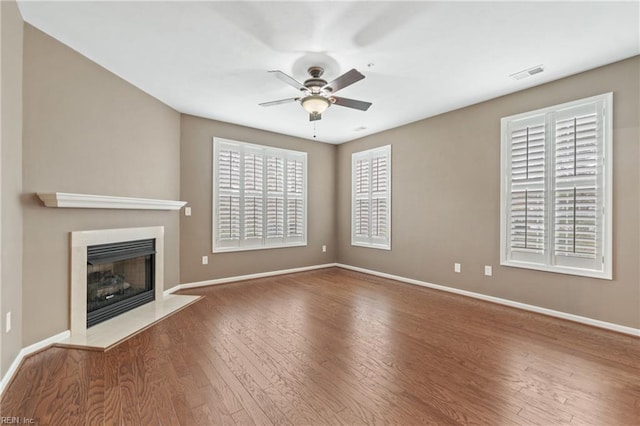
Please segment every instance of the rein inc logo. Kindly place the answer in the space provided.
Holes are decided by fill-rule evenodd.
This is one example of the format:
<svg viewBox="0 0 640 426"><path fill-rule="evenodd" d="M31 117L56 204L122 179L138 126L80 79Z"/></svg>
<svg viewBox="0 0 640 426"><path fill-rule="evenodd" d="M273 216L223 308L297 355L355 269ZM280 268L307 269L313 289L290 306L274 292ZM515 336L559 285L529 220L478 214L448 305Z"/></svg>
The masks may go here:
<svg viewBox="0 0 640 426"><path fill-rule="evenodd" d="M8 417L2 416L4 417L0 417L0 424L36 424L36 419L32 418L24 417Z"/></svg>

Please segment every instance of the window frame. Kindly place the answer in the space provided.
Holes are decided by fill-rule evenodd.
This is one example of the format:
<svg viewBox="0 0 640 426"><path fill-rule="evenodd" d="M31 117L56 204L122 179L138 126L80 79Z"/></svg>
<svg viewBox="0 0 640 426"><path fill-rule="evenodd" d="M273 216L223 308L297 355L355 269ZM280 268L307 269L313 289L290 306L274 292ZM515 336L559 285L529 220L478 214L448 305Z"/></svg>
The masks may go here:
<svg viewBox="0 0 640 426"><path fill-rule="evenodd" d="M500 264L506 266L573 275L612 280L612 248L613 236L612 232L613 204L612 200L613 188L612 182L613 174L613 92L603 94L506 117L501 119L501 144L500 233ZM565 260L566 264L562 265L557 264L554 242L555 232L554 227L556 217L552 211L555 207L555 192L561 190L561 185L556 184L555 169L556 128L557 116L561 117L566 110L584 108L590 104L595 104L596 113L599 117L601 128L601 141L597 143L602 147L602 154L599 158L600 173L596 174L596 184L602 192L602 211L600 215L599 229L601 236L598 255L602 256L599 269L585 267L578 264L570 265L571 260ZM544 116L545 130L545 175L543 186L545 193L545 238L543 253L523 256L519 259L514 259L510 244L510 222L509 217L511 194L511 152L510 125L515 122L533 119Z"/></svg>
<svg viewBox="0 0 640 426"><path fill-rule="evenodd" d="M378 249L383 250L391 250L392 228L392 169L391 144L362 151L352 153L351 170L351 245L354 246ZM386 223L387 235L384 240L371 236L372 224L370 220L368 227L368 232L369 236L366 238L356 236L356 201L358 200L355 188L356 184L356 162L361 159L367 159L371 162L374 158L380 158L385 156L387 163L387 187L385 199L387 204L386 213L387 218ZM370 188L367 199L370 206L374 198L373 194ZM369 187L371 187L371 175L369 175ZM371 212L369 218L371 220Z"/></svg>
<svg viewBox="0 0 640 426"><path fill-rule="evenodd" d="M214 136L212 144L213 149L212 162L212 253L220 253L307 246L308 216L308 198L307 181L308 169L307 152L297 151L222 138ZM239 181L238 195L239 199L239 235L236 243L220 244L217 234L219 230L218 226L219 210L217 204L219 193L224 191L219 188L219 166L218 161L220 150L226 146L232 146L240 152ZM282 211L282 217L283 237L268 237L267 223L268 197L274 193L269 191L267 181L267 167L268 157L276 157L282 159L283 165L292 160L302 162L302 196L293 196L288 192L287 180L288 176L283 171L282 189L281 193L284 204ZM244 210L244 198L247 194L243 175L244 167L243 160L246 153L261 154L262 158L262 238L247 238L243 236ZM302 199L302 236L287 236L287 203L290 197L297 200Z"/></svg>

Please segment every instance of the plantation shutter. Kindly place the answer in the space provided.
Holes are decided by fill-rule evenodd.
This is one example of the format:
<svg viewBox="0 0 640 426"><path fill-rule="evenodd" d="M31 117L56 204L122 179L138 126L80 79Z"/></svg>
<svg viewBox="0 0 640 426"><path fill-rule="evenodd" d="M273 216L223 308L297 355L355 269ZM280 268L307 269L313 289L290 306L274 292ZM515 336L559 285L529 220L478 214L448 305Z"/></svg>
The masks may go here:
<svg viewBox="0 0 640 426"><path fill-rule="evenodd" d="M371 238L373 243L378 244L385 244L388 239L388 191L388 170L389 166L387 156L382 153L384 155L374 156L371 161L371 205L370 209L371 215Z"/></svg>
<svg viewBox="0 0 640 426"><path fill-rule="evenodd" d="M294 241L304 239L305 208L304 189L304 163L302 158L293 158L289 157L286 163L286 205L286 237L288 241Z"/></svg>
<svg viewBox="0 0 640 426"><path fill-rule="evenodd" d="M306 168L307 154L302 152L274 148L217 138L214 138L213 248L213 252L246 250L260 248L306 245Z"/></svg>
<svg viewBox="0 0 640 426"><path fill-rule="evenodd" d="M511 258L530 262L545 262L546 230L545 224L546 210L545 200L546 196L545 185L546 149L546 128L544 115L539 115L510 123L508 131L508 142L510 150L510 163L508 205L508 216L509 254Z"/></svg>
<svg viewBox="0 0 640 426"><path fill-rule="evenodd" d="M390 249L391 186L391 152L390 145L379 148L352 154L352 244L377 248Z"/></svg>
<svg viewBox="0 0 640 426"><path fill-rule="evenodd" d="M609 279L612 279L612 126L612 94L608 93L502 119L501 265Z"/></svg>
<svg viewBox="0 0 640 426"><path fill-rule="evenodd" d="M254 245L259 245L262 243L264 222L263 212L264 198L263 177L264 167L264 158L261 152L257 150L245 149L244 152L243 206L244 208L242 213L245 245L249 246Z"/></svg>
<svg viewBox="0 0 640 426"><path fill-rule="evenodd" d="M214 238L218 246L223 247L234 247L238 245L240 240L240 165L241 153L238 147L231 144L220 144L216 146L217 150L215 157L217 160L216 166L217 182L217 192L215 200L215 205L217 220L215 224L215 234Z"/></svg>
<svg viewBox="0 0 640 426"><path fill-rule="evenodd" d="M370 213L369 205L370 183L370 158L364 158L355 161L355 183L354 192L355 196L354 217L354 233L355 239L363 241L368 241L369 237Z"/></svg>
<svg viewBox="0 0 640 426"><path fill-rule="evenodd" d="M284 160L280 157L272 155L268 155L266 159L267 171L267 199L266 222L266 238L271 240L276 239L282 240L284 236Z"/></svg>
<svg viewBox="0 0 640 426"><path fill-rule="evenodd" d="M602 262L603 202L603 175L602 116L599 112L597 101L559 111L554 116L555 155L554 172L554 189L555 197L553 209L554 219L553 223L554 231L553 245L554 263L560 265L593 269L601 269Z"/></svg>

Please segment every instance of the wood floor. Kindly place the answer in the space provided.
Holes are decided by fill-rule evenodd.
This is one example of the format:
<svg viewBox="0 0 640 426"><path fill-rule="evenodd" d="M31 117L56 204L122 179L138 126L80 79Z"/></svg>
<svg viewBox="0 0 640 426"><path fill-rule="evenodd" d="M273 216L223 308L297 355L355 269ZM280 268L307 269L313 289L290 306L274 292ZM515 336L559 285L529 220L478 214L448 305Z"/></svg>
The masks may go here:
<svg viewBox="0 0 640 426"><path fill-rule="evenodd" d="M37 425L165 425L265 425L350 424L623 425L640 425L640 339L458 296L335 268L184 291L188 294L201 294L207 297L106 352L52 348L27 359L2 398L0 416L34 418Z"/></svg>

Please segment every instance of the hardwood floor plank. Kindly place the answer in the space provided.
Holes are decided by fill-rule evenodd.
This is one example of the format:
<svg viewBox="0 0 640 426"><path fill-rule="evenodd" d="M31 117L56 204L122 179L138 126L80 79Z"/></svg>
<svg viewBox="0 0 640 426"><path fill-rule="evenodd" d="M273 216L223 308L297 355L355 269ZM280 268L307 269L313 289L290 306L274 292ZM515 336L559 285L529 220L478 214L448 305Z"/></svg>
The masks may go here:
<svg viewBox="0 0 640 426"><path fill-rule="evenodd" d="M157 414L158 424L180 425L180 420L174 407L173 388L166 379L166 372L172 369L165 357L166 351L160 351L154 350L154 347L161 343L160 339L152 339L149 343L142 355L142 360L146 368L145 380L147 392L144 393L146 399L148 398L150 403L146 405ZM153 336L150 332L149 337Z"/></svg>
<svg viewBox="0 0 640 426"><path fill-rule="evenodd" d="M166 330L167 325L165 321L161 324L158 324L159 335L157 340L158 344L161 349L157 359L157 370L154 369L153 376L156 389L155 393L160 396L158 404L165 410L170 412L163 415L163 419L168 419L163 424L173 424L186 426L197 424L188 399L188 394L182 386L178 377L174 369L168 352L170 344Z"/></svg>
<svg viewBox="0 0 640 426"><path fill-rule="evenodd" d="M375 371L375 374L369 373L369 381L368 385L373 388L386 389L392 390L391 396L386 398L391 398L395 404L402 406L406 405L402 397L395 396L400 393L394 382L397 380L397 365L393 366L393 360L388 361L384 361L388 364L378 362L377 364L372 366L372 370L365 367L364 371ZM442 407L450 407L451 405L446 402L448 397L450 399L460 395L459 394L446 396L442 394L435 394L432 392L423 399L431 404L438 405ZM391 379L386 382L381 381L380 373L391 369ZM464 413L458 413L449 411L446 415L450 417L457 417L462 415L464 419ZM375 345L366 349L366 353L370 354L378 349ZM430 411L434 416L434 407L427 407L419 412ZM493 419L495 415L495 410L487 413L488 418ZM368 355L367 361L375 361L375 359ZM415 399L409 403L416 404L420 399ZM443 422L446 420L439 417L438 422ZM441 389L442 392L447 393L447 389ZM512 407L518 411L521 407ZM480 412L476 411L475 415L478 416ZM388 355L388 352L381 355L384 356ZM353 366L348 370L353 371ZM374 333L368 333L370 337ZM433 419L423 419L429 421Z"/></svg>
<svg viewBox="0 0 640 426"><path fill-rule="evenodd" d="M85 403L86 411L83 424L90 425L100 425L104 424L104 409L105 403L104 399L105 393L105 354L101 352L95 352L90 355L87 365L87 373L88 377L87 390L87 397Z"/></svg>
<svg viewBox="0 0 640 426"><path fill-rule="evenodd" d="M267 425L273 423L257 402L246 389L226 363L219 357L214 348L207 343L203 344L207 348L206 355L208 360L220 374L226 384L232 389L234 396L239 402L245 411L254 419L255 423Z"/></svg>
<svg viewBox="0 0 640 426"><path fill-rule="evenodd" d="M346 392L341 398L341 400L348 401L350 410L357 413L362 418L371 423L376 423L380 420L377 416L376 411L380 406L385 406L387 401L380 397L378 401L374 401L369 398L363 398L355 399L350 395L354 392ZM309 377L320 382L324 381L329 375L326 371L327 367L322 364L317 364L313 373L306 373ZM342 385L353 390L362 386L357 377L348 377L354 370L344 369L345 376L341 376L342 380L348 381ZM325 387L330 388L336 388L334 383L325 382ZM405 421L415 421L415 417L407 417ZM265 333L269 332L266 330L261 330ZM445 420L440 419L441 423ZM275 339L271 339L273 342Z"/></svg>
<svg viewBox="0 0 640 426"><path fill-rule="evenodd" d="M343 425L382 424L637 425L640 418L640 339L528 312L341 269L333 268L188 290L183 293L205 295L203 299L103 353L53 347L26 359L0 401L0 415L36 418L39 425L85 424L94 425L211 425L328 424Z"/></svg>
<svg viewBox="0 0 640 426"><path fill-rule="evenodd" d="M286 416L292 420L294 424L301 424L317 423L318 413L299 395L295 383L291 384L284 379L281 373L283 365L277 366L273 364L264 350L252 351L257 347L250 342L247 342L247 337L235 332L234 328L230 326L228 321L224 322L224 327L215 326L215 333L223 339L226 347L235 347L243 360L243 364L252 366L254 371L261 373L251 375L255 377L264 378L261 388L276 406L287 411ZM247 376L242 373L242 377Z"/></svg>
<svg viewBox="0 0 640 426"><path fill-rule="evenodd" d="M287 356L280 351L271 347L269 342L253 331L256 327L243 327L237 322L232 319L226 322L227 327L237 333L239 337L250 349L254 351L261 363L261 368L269 375L271 383L284 394L294 399L299 396L304 402L302 409L311 411L309 415L315 414L328 423L338 423L335 413L345 409L344 405L326 390L309 380L304 380L306 368L299 362Z"/></svg>
<svg viewBox="0 0 640 426"><path fill-rule="evenodd" d="M118 353L118 385L120 392L120 399L121 403L120 410L121 421L126 424L142 424L139 414L139 409L138 390L143 385L137 381L141 377L138 373L137 369L138 363L134 353L131 349L131 345L132 339L121 343Z"/></svg>
<svg viewBox="0 0 640 426"><path fill-rule="evenodd" d="M243 409L232 414L232 417L238 426L253 426L256 424L255 423L250 415Z"/></svg>
<svg viewBox="0 0 640 426"><path fill-rule="evenodd" d="M339 401L341 401L335 410L342 410L348 405L347 402L352 406L348 409L353 412L354 409L360 412L374 424L376 421L376 416L373 411L363 408L361 403L352 399L349 394L336 389L336 384L330 380L328 376L321 373L325 368L319 363L312 361L306 356L307 352L302 352L299 350L295 350L295 343L287 340L285 344L281 345L277 342L294 334L290 329L284 329L278 324L271 324L273 327L265 327L263 318L262 321L258 320L252 325L263 335L267 338L265 347L271 347L285 356L288 360L287 364L301 364L305 366L305 377L315 383L314 389L333 396ZM325 400L325 404L333 402L333 398Z"/></svg>
<svg viewBox="0 0 640 426"><path fill-rule="evenodd" d="M119 352L122 344L104 353L104 365L105 377L104 386L105 390L104 397L104 425L121 425L122 401L118 378L119 368Z"/></svg>
<svg viewBox="0 0 640 426"><path fill-rule="evenodd" d="M37 407L41 402L40 397L45 386L50 380L55 380L52 376L61 366L66 356L66 351L52 348L25 359L22 364L19 370L25 374L16 375L10 387L18 390L14 393L5 392L0 403L0 412L1 416L16 417L13 413L22 413L19 415L28 418L34 418Z"/></svg>
<svg viewBox="0 0 640 426"><path fill-rule="evenodd" d="M218 372L213 366L208 359L200 359L198 362L203 372L213 387L217 390L223 404L228 412L232 414L245 409L243 407L235 396L231 388L226 383Z"/></svg>
<svg viewBox="0 0 640 426"><path fill-rule="evenodd" d="M272 400L268 396L265 392L266 380L262 374L256 374L260 372L243 358L229 353L234 351L232 348L227 348L217 347L216 350L218 356L227 366L241 385L257 404L265 415L269 418L271 423L276 424L292 424ZM259 383L264 380L263 384ZM251 372L255 373L252 376Z"/></svg>
<svg viewBox="0 0 640 426"><path fill-rule="evenodd" d="M200 392L205 395L205 400L204 404L196 408L196 410L204 408L215 418L214 424L229 425L235 425L235 422L222 403L220 396L216 389L212 385L208 385L200 389Z"/></svg>
<svg viewBox="0 0 640 426"><path fill-rule="evenodd" d="M44 425L53 424L51 419L57 419L64 416L63 412L65 408L59 405L60 400L59 395L65 391L65 385L69 383L70 379L66 372L65 365L67 365L69 356L71 351L54 348L53 349L59 352L61 356L55 358L55 370L49 370L49 378L41 389L33 416L39 423ZM48 366L42 366L48 369ZM18 417L22 416L21 413Z"/></svg>
<svg viewBox="0 0 640 426"><path fill-rule="evenodd" d="M218 413L214 413L210 410L208 406L202 405L197 407L193 410L195 419L197 425L218 425L223 424Z"/></svg>

